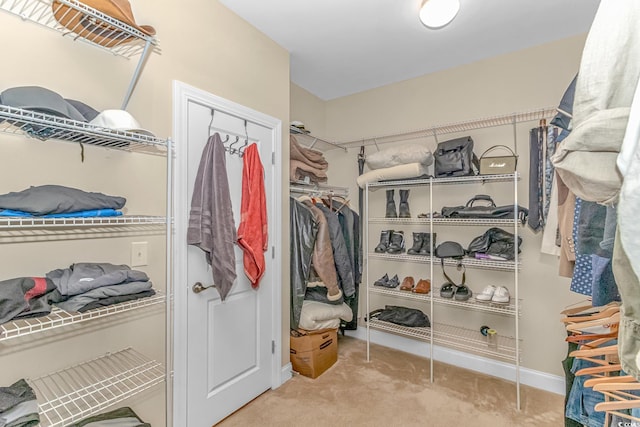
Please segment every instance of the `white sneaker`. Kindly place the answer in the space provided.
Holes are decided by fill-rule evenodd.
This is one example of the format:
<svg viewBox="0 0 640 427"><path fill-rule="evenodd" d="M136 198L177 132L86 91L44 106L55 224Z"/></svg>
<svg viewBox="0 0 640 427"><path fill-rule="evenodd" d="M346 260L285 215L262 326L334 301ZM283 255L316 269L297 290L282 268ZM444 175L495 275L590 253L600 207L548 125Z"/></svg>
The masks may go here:
<svg viewBox="0 0 640 427"><path fill-rule="evenodd" d="M492 304L493 303L502 304L508 304L510 301L510 296L509 291L506 287L502 286L498 286L495 291L491 299Z"/></svg>
<svg viewBox="0 0 640 427"><path fill-rule="evenodd" d="M488 302L492 301L493 296L497 288L493 285L488 285L483 289L482 293L478 294L476 294L475 299L478 301L484 302Z"/></svg>

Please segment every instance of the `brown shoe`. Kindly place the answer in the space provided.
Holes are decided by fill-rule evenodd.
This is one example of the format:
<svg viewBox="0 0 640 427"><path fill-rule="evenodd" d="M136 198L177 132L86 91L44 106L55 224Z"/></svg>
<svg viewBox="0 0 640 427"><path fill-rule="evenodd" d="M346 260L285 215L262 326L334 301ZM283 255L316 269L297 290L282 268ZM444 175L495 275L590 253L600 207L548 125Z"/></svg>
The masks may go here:
<svg viewBox="0 0 640 427"><path fill-rule="evenodd" d="M426 279L420 279L416 285L412 290L415 293L427 294L429 293L431 289L431 285L430 280Z"/></svg>
<svg viewBox="0 0 640 427"><path fill-rule="evenodd" d="M415 282L413 277L412 276L408 276L404 278L400 287L400 290L411 291L414 287Z"/></svg>

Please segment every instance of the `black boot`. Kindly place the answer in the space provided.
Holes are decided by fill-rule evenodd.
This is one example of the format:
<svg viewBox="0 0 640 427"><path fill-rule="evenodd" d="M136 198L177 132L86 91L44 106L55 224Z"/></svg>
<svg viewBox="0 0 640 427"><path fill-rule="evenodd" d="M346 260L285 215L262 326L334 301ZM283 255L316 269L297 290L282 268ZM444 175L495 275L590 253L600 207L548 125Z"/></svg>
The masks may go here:
<svg viewBox="0 0 640 427"><path fill-rule="evenodd" d="M413 232L413 245L407 252L407 254L414 255L419 255L420 251L423 246L423 242L424 236L427 233L417 232Z"/></svg>
<svg viewBox="0 0 640 427"><path fill-rule="evenodd" d="M390 242L387 249L387 253L394 254L400 253L404 252L405 248L405 241L403 231L393 231L391 237Z"/></svg>
<svg viewBox="0 0 640 427"><path fill-rule="evenodd" d="M394 199L394 191L396 191L392 189L386 191L386 211L385 218L397 218L398 216Z"/></svg>
<svg viewBox="0 0 640 427"><path fill-rule="evenodd" d="M402 218L411 218L411 216L408 201L409 194L409 190L399 190L400 199L399 208L399 217Z"/></svg>
<svg viewBox="0 0 640 427"><path fill-rule="evenodd" d="M420 255L430 255L431 253L431 246L435 249L436 243L436 239L437 233L429 234L431 233L423 233L423 244L419 252Z"/></svg>
<svg viewBox="0 0 640 427"><path fill-rule="evenodd" d="M386 252L388 247L390 243L391 236L393 232L393 230L383 230L382 232L381 230L380 241L379 243L374 250L377 253L382 253Z"/></svg>

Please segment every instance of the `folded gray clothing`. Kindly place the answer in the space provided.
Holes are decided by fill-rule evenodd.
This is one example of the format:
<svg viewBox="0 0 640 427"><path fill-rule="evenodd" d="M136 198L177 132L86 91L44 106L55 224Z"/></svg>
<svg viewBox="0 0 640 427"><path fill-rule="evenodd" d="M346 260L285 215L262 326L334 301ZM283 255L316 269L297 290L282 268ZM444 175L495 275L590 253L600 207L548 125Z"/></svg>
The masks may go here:
<svg viewBox="0 0 640 427"><path fill-rule="evenodd" d="M17 404L12 408L4 412L0 413L0 427L19 427L34 426L39 423L38 402L34 399Z"/></svg>
<svg viewBox="0 0 640 427"><path fill-rule="evenodd" d="M55 303L57 306L66 311L81 311L80 309L91 303L95 302L102 299L133 294L137 294L141 292L147 291L152 288L152 282L148 281L142 282L129 282L120 284L105 286L90 290L84 293L77 295L71 297L65 301Z"/></svg>
<svg viewBox="0 0 640 427"><path fill-rule="evenodd" d="M0 414L1 414L21 403L37 399L34 391L24 379L20 379L9 387L0 387Z"/></svg>
<svg viewBox="0 0 640 427"><path fill-rule="evenodd" d="M76 263L65 269L57 269L49 272L45 275L55 284L62 296L69 296L78 295L100 287L130 282L144 282L150 280L144 271L132 270L128 265L115 265L108 263Z"/></svg>
<svg viewBox="0 0 640 427"><path fill-rule="evenodd" d="M124 302L150 297L155 295L156 293L153 289L135 294L124 295L104 298L97 300L82 307L77 311L82 312L94 309L111 305Z"/></svg>
<svg viewBox="0 0 640 427"><path fill-rule="evenodd" d="M127 407L122 407L109 412L100 414L86 418L74 424L67 425L67 427L147 427L151 427L151 425L143 422L131 408Z"/></svg>
<svg viewBox="0 0 640 427"><path fill-rule="evenodd" d="M49 295L54 293L56 289L55 285L51 280L44 278L22 277L0 281L0 324L19 318L43 316L49 314L51 310L51 303Z"/></svg>
<svg viewBox="0 0 640 427"><path fill-rule="evenodd" d="M0 195L0 209L9 209L22 211L37 215L68 213L88 210L105 209L120 209L126 204L126 199L122 197L105 195L105 194L94 192L87 192L78 189L57 185L45 185L41 186L33 186L28 189L18 192L11 192L6 194Z"/></svg>

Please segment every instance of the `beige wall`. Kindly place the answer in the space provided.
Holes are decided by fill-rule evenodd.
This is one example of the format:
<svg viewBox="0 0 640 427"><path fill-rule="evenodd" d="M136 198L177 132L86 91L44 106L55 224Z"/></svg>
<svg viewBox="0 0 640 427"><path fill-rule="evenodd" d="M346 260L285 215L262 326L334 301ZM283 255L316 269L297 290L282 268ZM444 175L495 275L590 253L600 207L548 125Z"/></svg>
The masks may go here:
<svg viewBox="0 0 640 427"><path fill-rule="evenodd" d="M326 102L325 110L327 137L335 141L356 140L360 138L426 128L431 126L557 105L564 91L578 69L584 38L579 36L428 75ZM520 228L524 240L519 287L522 304L520 331L524 349L522 366L557 375L562 375L561 361L566 353L565 334L559 320L559 310L582 297L569 292L569 280L557 276L557 258L539 253L541 235L532 233L528 228ZM327 151L325 155L329 161L329 184L349 187L353 206L357 210L357 187L355 183L357 172L356 149L351 149L349 157L339 150ZM439 308L435 313L438 322L442 320L473 329L486 322L509 334L513 333L513 319L456 310ZM473 194L488 192L493 195L497 203L511 203L513 186L474 188L458 186L447 194L435 193L434 210L447 205L464 203ZM517 133L521 179L518 186L520 205L528 206L528 132L537 122L518 124ZM471 132L478 154L495 144L513 145L513 127L507 126ZM468 269L467 281L475 292L480 292L486 283L507 284L513 292L513 276L508 273L486 272ZM413 274L428 277L428 270L417 270L416 266L400 265L377 260L371 263L371 282L384 273ZM455 232L440 228L438 241L459 239L464 245L485 230L481 227L463 227ZM428 191L413 189L409 198L413 216L428 209ZM372 216L384 216L384 195L381 191L371 195L370 212ZM307 101L317 109L315 100L302 97L292 98L291 111L308 111L299 102ZM370 228L371 250L382 226ZM439 269L434 272L435 285L439 286L443 280ZM423 139L433 147L435 143L431 137ZM458 135L441 136L441 141ZM366 313L362 302L360 316ZM376 148L367 146L367 153Z"/></svg>
<svg viewBox="0 0 640 427"><path fill-rule="evenodd" d="M326 102L293 83L290 83L290 97L291 107L290 118L292 121L296 120L304 122L305 129L310 131L313 135L322 138L327 138L326 119Z"/></svg>
<svg viewBox="0 0 640 427"><path fill-rule="evenodd" d="M172 80L177 79L280 119L285 130L289 120L289 57L286 51L216 1L202 0L168 1L132 0L137 21L156 27L161 53L150 55L128 108L143 126L161 137L172 135ZM2 134L0 194L46 183L62 184L127 197L127 213L164 215L166 158L85 147L85 162L80 162L80 148L75 144L34 140ZM0 69L1 89L25 85L37 85L49 88L67 97L84 101L98 109L119 108L138 59L127 60L80 42L75 41L1 11L0 23L5 61ZM45 333L31 339L0 344L0 385L8 385L22 377L35 377L130 345L152 358L164 360L164 316L162 310L152 310L104 322L88 323L71 329ZM42 276L52 268L62 268L79 261L97 261L129 264L131 241L149 241L149 265L145 268L157 288L164 289L164 236L161 230L148 235L125 235L114 238L82 239L20 243L10 236L0 235L1 280L21 276ZM164 388L157 387L128 402L146 421L158 426L164 425ZM288 319L289 293L288 274L283 275L283 363L288 363ZM288 241L288 200L282 208L285 217L280 232L284 242ZM288 136L283 132L283 164L288 164ZM288 253L283 252L283 269L288 273ZM282 182L283 193L289 184Z"/></svg>

